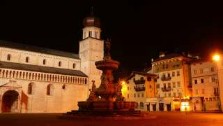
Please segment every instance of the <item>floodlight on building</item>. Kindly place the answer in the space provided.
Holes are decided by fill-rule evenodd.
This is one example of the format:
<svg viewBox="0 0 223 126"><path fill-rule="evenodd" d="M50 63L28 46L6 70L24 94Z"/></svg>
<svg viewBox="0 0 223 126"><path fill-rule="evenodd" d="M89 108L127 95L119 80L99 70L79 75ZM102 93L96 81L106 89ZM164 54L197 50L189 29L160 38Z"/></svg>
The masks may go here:
<svg viewBox="0 0 223 126"><path fill-rule="evenodd" d="M121 81L121 85L122 87L121 91L123 96L126 96L127 90L127 86L125 81Z"/></svg>
<svg viewBox="0 0 223 126"><path fill-rule="evenodd" d="M212 60L215 61L216 65L218 79L219 89L220 95L219 93L220 103L220 111L223 111L223 77L222 79L223 71L223 65L221 57L222 57L222 53L218 54L220 53L216 53L212 56Z"/></svg>
<svg viewBox="0 0 223 126"><path fill-rule="evenodd" d="M190 111L190 105L188 101L182 101L181 104L181 109L179 110L184 111Z"/></svg>

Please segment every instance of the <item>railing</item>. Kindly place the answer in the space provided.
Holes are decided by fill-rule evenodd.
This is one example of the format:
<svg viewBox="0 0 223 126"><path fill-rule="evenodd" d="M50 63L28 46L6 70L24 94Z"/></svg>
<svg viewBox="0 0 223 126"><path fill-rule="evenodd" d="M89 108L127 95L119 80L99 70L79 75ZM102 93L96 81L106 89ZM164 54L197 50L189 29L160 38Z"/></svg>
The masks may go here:
<svg viewBox="0 0 223 126"><path fill-rule="evenodd" d="M136 86L134 87L135 91L145 91L145 87L142 87Z"/></svg>
<svg viewBox="0 0 223 126"><path fill-rule="evenodd" d="M191 83L189 86L188 84L188 88L192 88L192 87Z"/></svg>
<svg viewBox="0 0 223 126"><path fill-rule="evenodd" d="M138 80L135 80L134 78L134 83L137 84L145 84L145 80L142 78Z"/></svg>
<svg viewBox="0 0 223 126"><path fill-rule="evenodd" d="M219 93L218 92L214 92L214 96L219 96Z"/></svg>
<svg viewBox="0 0 223 126"><path fill-rule="evenodd" d="M162 91L165 92L171 91L171 87L162 87Z"/></svg>
<svg viewBox="0 0 223 126"><path fill-rule="evenodd" d="M169 76L165 77L167 76L162 76L161 79L163 81L167 81L171 80L171 77Z"/></svg>

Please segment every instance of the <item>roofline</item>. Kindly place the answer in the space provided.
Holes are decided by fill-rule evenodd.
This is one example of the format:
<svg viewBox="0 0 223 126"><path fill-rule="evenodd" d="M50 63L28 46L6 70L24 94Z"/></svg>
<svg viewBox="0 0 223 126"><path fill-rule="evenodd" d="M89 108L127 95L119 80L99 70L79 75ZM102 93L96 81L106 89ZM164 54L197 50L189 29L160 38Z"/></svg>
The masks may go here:
<svg viewBox="0 0 223 126"><path fill-rule="evenodd" d="M23 44L21 43L17 43L10 41L0 40L0 47L4 47L13 49L17 49L26 51L30 51L40 53L48 54L58 56L66 57L76 59L80 59L79 55L74 53L67 52L53 49L45 48L32 45Z"/></svg>
<svg viewBox="0 0 223 126"><path fill-rule="evenodd" d="M147 76L158 77L156 74L147 73L145 72L133 71L127 79L128 80L129 80L136 74Z"/></svg>

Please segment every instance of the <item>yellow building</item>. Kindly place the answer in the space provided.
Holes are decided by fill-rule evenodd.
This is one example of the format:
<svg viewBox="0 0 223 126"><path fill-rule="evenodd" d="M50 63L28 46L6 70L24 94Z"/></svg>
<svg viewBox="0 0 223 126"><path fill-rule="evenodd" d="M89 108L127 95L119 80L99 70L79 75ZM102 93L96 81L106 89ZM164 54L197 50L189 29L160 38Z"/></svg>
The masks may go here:
<svg viewBox="0 0 223 126"><path fill-rule="evenodd" d="M193 62L191 65L192 86L193 95L192 102L192 110L195 111L213 111L220 110L220 109L219 88L217 70L216 64L212 61L198 60L200 61Z"/></svg>
<svg viewBox="0 0 223 126"><path fill-rule="evenodd" d="M218 76L219 91L219 96L220 100L219 98L220 102L220 111L223 111L223 62L222 57L223 59L223 54L221 51L219 54L215 54L213 57L213 59L215 62L217 70Z"/></svg>
<svg viewBox="0 0 223 126"><path fill-rule="evenodd" d="M156 94L156 98L150 100L149 102L153 103L153 111L163 111L182 110L181 103L181 101L189 101L185 99L191 96L191 87L190 66L190 61L195 58L192 58L189 54L188 56L181 54L169 54L165 55L163 52L159 57L153 61L152 62L152 70L149 72L158 75L158 78L156 84L157 91ZM182 107L186 109L183 110L190 110L189 106L187 107Z"/></svg>
<svg viewBox="0 0 223 126"><path fill-rule="evenodd" d="M150 111L150 104L147 102L146 102L148 98L154 98L155 96L156 88L155 84L157 76L155 74L151 74L143 72L132 72L130 76L127 80L127 91L125 96L124 94L125 99L128 101L134 101L138 103L138 105L137 109L145 111Z"/></svg>

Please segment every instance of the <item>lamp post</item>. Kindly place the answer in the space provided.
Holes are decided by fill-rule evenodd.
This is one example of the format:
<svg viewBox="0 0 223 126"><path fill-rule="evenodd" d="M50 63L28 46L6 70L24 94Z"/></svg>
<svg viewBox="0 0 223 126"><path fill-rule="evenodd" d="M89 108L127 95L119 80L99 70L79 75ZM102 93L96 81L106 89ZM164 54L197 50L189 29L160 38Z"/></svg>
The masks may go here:
<svg viewBox="0 0 223 126"><path fill-rule="evenodd" d="M218 79L219 93L220 105L220 109L222 112L223 108L223 64L222 55L217 53L212 56L212 60L215 61L217 68L217 75Z"/></svg>

